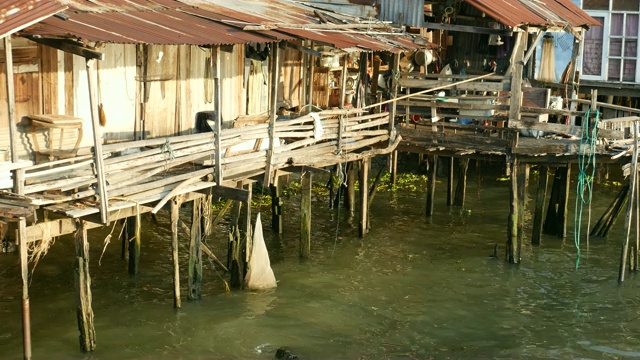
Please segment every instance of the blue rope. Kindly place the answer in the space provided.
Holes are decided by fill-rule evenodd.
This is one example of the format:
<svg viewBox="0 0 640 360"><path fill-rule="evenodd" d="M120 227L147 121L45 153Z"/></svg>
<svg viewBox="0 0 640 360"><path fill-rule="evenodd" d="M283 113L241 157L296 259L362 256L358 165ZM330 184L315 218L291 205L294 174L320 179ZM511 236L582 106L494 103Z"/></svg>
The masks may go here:
<svg viewBox="0 0 640 360"><path fill-rule="evenodd" d="M574 240L577 252L575 266L577 270L580 262L580 239L582 216L584 205L590 203L593 195L593 180L595 176L596 164L596 154L597 128L600 112L596 110L593 126L589 129L590 117L590 108L585 113L582 121L581 132L580 146L578 150L578 178L576 195L575 216L574 227L575 225Z"/></svg>

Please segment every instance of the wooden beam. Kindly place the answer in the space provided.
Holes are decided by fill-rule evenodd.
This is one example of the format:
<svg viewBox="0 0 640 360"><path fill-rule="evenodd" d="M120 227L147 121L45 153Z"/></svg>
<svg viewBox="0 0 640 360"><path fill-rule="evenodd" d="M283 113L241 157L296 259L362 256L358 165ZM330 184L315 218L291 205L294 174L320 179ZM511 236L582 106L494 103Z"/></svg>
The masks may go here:
<svg viewBox="0 0 640 360"><path fill-rule="evenodd" d="M425 22L422 27L432 30L442 30L451 31L472 33L481 34L494 34L504 36L511 36L513 33L513 31L497 29L481 27L455 24L446 24Z"/></svg>
<svg viewBox="0 0 640 360"><path fill-rule="evenodd" d="M89 47L81 43L72 41L67 39L62 40L56 39L50 39L38 37L29 37L30 40L40 44L46 45L65 52L80 56L88 60L105 60L105 55L101 52L92 47Z"/></svg>
<svg viewBox="0 0 640 360"><path fill-rule="evenodd" d="M11 161L16 164L19 160L18 155L18 142L20 141L16 123L15 96L13 68L13 58L11 36L6 36L4 39L5 63L6 79L7 105L10 136ZM13 191L17 194L21 194L24 187L24 179L20 179L16 176L14 176L14 182Z"/></svg>
<svg viewBox="0 0 640 360"><path fill-rule="evenodd" d="M249 201L250 197L250 193L246 190L241 188L235 188L224 186L215 186L211 188L212 195L218 197L238 201L245 202Z"/></svg>

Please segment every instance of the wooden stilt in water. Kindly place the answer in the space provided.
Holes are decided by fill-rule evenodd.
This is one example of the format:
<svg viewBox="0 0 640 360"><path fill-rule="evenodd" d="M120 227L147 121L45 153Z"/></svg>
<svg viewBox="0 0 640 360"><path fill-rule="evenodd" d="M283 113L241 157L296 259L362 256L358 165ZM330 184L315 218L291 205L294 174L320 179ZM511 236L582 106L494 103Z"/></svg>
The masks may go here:
<svg viewBox="0 0 640 360"><path fill-rule="evenodd" d="M518 196L518 160L514 157L510 167L510 171L511 175L510 180L509 207L508 226L507 233L508 231L507 248L507 260L509 263L518 264L520 261L520 255L521 247L518 235L518 221L519 217L518 213L519 211L518 204L519 206Z"/></svg>
<svg viewBox="0 0 640 360"><path fill-rule="evenodd" d="M459 206L464 207L464 205L466 194L466 188L467 172L469 161L469 159L465 158L459 158L458 175L458 181L456 186L454 202L453 203L454 206Z"/></svg>
<svg viewBox="0 0 640 360"><path fill-rule="evenodd" d="M430 170L427 183L427 189L426 210L426 216L431 217L429 216L433 216L436 179L437 164L438 160L438 156L430 156L431 159L430 164L431 162Z"/></svg>
<svg viewBox="0 0 640 360"><path fill-rule="evenodd" d="M170 216L172 236L171 246L172 248L173 272L173 280L174 308L178 309L181 307L180 288L179 268L178 247L179 247L178 240L178 229L179 211L182 199L180 195L172 198L170 205Z"/></svg>
<svg viewBox="0 0 640 360"><path fill-rule="evenodd" d="M330 174L329 179L326 186L329 191L329 209L333 209L334 207L335 190L334 181L336 174L338 170L338 165L334 165L331 170Z"/></svg>
<svg viewBox="0 0 640 360"><path fill-rule="evenodd" d="M391 184L396 184L397 182L397 167L398 155L398 151L392 151L390 155L391 164L390 168L391 176Z"/></svg>
<svg viewBox="0 0 640 360"><path fill-rule="evenodd" d="M240 232L239 223L241 208L241 201L234 201L233 205L231 223L229 233L229 242L227 268L230 270L230 287L236 289L242 288L242 272L240 264L241 263L240 256L241 251L240 248L241 239Z"/></svg>
<svg viewBox="0 0 640 360"><path fill-rule="evenodd" d="M192 218L190 234L189 259L188 268L188 300L199 300L201 297L201 288L203 272L202 269L202 253L201 248L202 238L204 234L203 227L202 208L203 200L199 198L192 201Z"/></svg>
<svg viewBox="0 0 640 360"><path fill-rule="evenodd" d="M624 206L627 200L629 189L628 183L627 185L623 186L616 197L610 205L605 211L601 217L590 232L590 236L605 237L607 236L611 228L612 227Z"/></svg>
<svg viewBox="0 0 640 360"><path fill-rule="evenodd" d="M454 190L454 157L450 157L449 160L448 166L447 187L447 206L453 206Z"/></svg>
<svg viewBox="0 0 640 360"><path fill-rule="evenodd" d="M28 275L28 255L26 231L26 219L20 218L18 225L18 231L20 251L20 259L22 283L22 314L23 336L23 354L25 360L30 360L32 356L31 336L30 317L30 307L28 287L29 282Z"/></svg>
<svg viewBox="0 0 640 360"><path fill-rule="evenodd" d="M634 272L637 271L637 251L634 245L630 247L629 258L629 270L630 272Z"/></svg>
<svg viewBox="0 0 640 360"><path fill-rule="evenodd" d="M360 237L364 237L368 230L368 214L369 210L368 191L368 185L369 173L371 158L364 158L361 164L359 184L360 182L360 212L359 229L359 233Z"/></svg>
<svg viewBox="0 0 640 360"><path fill-rule="evenodd" d="M358 175L358 162L351 162L348 167L347 182L347 189L345 206L349 209L349 219L353 219L355 215L356 200L355 199L356 195L355 187L356 179Z"/></svg>
<svg viewBox="0 0 640 360"><path fill-rule="evenodd" d="M634 121L634 126L630 127L634 137L634 146L630 169L631 175L629 181L629 188L630 190L629 199L627 203L627 211L625 219L625 237L623 238L621 256L619 270L618 282L620 283L624 282L627 257L628 256L630 232L632 223L634 203L637 195L636 192L638 172L638 138L637 134L638 130L638 123Z"/></svg>
<svg viewBox="0 0 640 360"><path fill-rule="evenodd" d="M283 230L282 222L283 206L283 200L280 196L280 192L279 177L276 177L273 184L270 185L271 199L272 223L272 229L279 234L282 234Z"/></svg>
<svg viewBox="0 0 640 360"><path fill-rule="evenodd" d="M556 168L554 179L547 212L543 227L543 233L550 235L554 235L562 238L566 238L568 196L570 188L569 184L570 176L570 164L569 166Z"/></svg>
<svg viewBox="0 0 640 360"><path fill-rule="evenodd" d="M80 350L84 352L89 352L95 350L96 344L95 340L94 317L92 306L91 281L89 270L89 244L87 236L87 231L84 221L76 220L77 230L75 237L75 247L76 253L75 270L77 317L78 322Z"/></svg>
<svg viewBox="0 0 640 360"><path fill-rule="evenodd" d="M531 242L534 245L539 245L541 240L543 217L544 206L546 198L548 183L548 166L539 166L539 178L534 214L532 235Z"/></svg>
<svg viewBox="0 0 640 360"><path fill-rule="evenodd" d="M122 235L127 237L128 249L129 256L128 267L128 271L130 275L134 276L139 273L139 266L140 254L141 242L140 235L138 229L138 225L140 220L139 215L135 217L129 217L125 220L126 232Z"/></svg>
<svg viewBox="0 0 640 360"><path fill-rule="evenodd" d="M517 177L518 185L518 239L519 243L522 243L524 235L524 216L528 181L529 175L529 164L519 164L518 169Z"/></svg>
<svg viewBox="0 0 640 360"><path fill-rule="evenodd" d="M252 189L252 185L247 183L246 188L248 192L248 200L242 204L243 211L243 215L241 223L240 230L244 240L244 246L241 246L242 272L241 285L243 285L246 275L248 268L248 264L252 246L252 236L251 213Z"/></svg>
<svg viewBox="0 0 640 360"><path fill-rule="evenodd" d="M312 171L304 171L301 175L301 228L300 232L299 255L302 258L308 258L310 254L311 226L311 201L312 179Z"/></svg>

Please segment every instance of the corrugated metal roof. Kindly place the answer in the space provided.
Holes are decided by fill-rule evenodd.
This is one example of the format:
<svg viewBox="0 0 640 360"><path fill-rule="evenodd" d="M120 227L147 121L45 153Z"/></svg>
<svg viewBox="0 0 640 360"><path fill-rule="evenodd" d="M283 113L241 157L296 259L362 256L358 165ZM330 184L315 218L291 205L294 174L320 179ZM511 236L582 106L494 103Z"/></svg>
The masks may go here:
<svg viewBox="0 0 640 360"><path fill-rule="evenodd" d="M215 2L203 0L96 0L89 1L77 0L60 0L70 8L65 13L69 18L65 20L55 18L47 19L25 31L23 35L58 36L75 36L87 41L127 43L176 44L211 45L238 44L253 42L268 42L303 38L331 45L340 49L375 51L387 50L392 51L400 51L417 47L410 41L391 41L387 38L378 36L375 31L371 34L364 34L353 31L326 31L282 28L262 31L243 31L244 26L279 23L284 24L319 24L314 8L286 0L215 0ZM336 14L334 17L345 22L356 22L353 17Z"/></svg>
<svg viewBox="0 0 640 360"><path fill-rule="evenodd" d="M66 9L66 7L54 0L3 0L0 4L0 39L25 28L29 26Z"/></svg>
<svg viewBox="0 0 640 360"><path fill-rule="evenodd" d="M397 24L402 23L402 25L407 25L413 27L423 27L424 23L424 0L382 0L380 7L380 20L386 21L390 21Z"/></svg>
<svg viewBox="0 0 640 360"><path fill-rule="evenodd" d="M564 26L569 25L574 27L589 26L600 26L598 22L587 14L570 0L546 0L543 2L532 0L465 0L470 4L498 21L504 25L514 27L521 25L552 26Z"/></svg>

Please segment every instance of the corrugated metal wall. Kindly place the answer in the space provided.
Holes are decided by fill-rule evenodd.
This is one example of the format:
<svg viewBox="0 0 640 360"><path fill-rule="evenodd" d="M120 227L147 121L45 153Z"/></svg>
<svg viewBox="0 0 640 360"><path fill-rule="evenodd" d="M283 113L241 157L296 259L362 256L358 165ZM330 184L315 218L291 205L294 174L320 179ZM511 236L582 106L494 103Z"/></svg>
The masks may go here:
<svg viewBox="0 0 640 360"><path fill-rule="evenodd" d="M402 15L402 25L407 25L413 27L422 27L424 22L424 0L382 0L379 20L390 21L395 24L399 23L400 16Z"/></svg>

